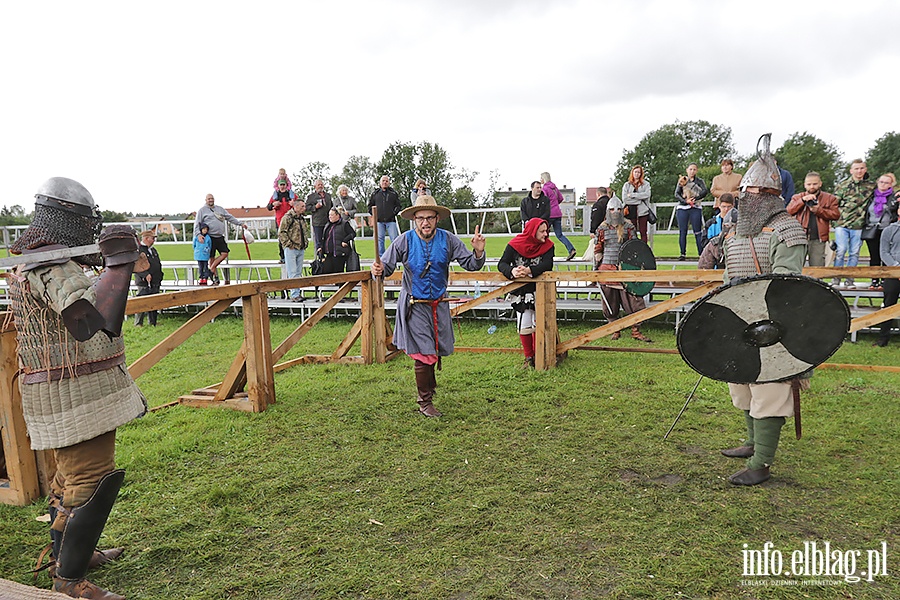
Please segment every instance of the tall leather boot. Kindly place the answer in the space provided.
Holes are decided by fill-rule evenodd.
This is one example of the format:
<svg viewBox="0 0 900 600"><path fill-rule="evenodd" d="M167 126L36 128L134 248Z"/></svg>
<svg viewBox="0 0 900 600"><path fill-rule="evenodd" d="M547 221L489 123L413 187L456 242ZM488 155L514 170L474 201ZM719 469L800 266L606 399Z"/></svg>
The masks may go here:
<svg viewBox="0 0 900 600"><path fill-rule="evenodd" d="M56 572L53 576L53 590L75 598L90 598L96 600L124 600L124 597L101 588L85 578L95 549L124 479L124 470L115 470L104 476L87 502L71 510L62 532L57 532L55 539Z"/></svg>
<svg viewBox="0 0 900 600"><path fill-rule="evenodd" d="M773 462L780 438L781 431L786 419L782 417L770 417L754 420L754 455L748 460L747 468L733 475L728 479L731 483L739 485L756 485L770 479L770 467Z"/></svg>
<svg viewBox="0 0 900 600"><path fill-rule="evenodd" d="M747 436L743 445L733 448L720 450L722 454L727 457L746 458L753 456L754 452L754 425L755 419L751 418L749 410L745 410L745 420L747 431Z"/></svg>
<svg viewBox="0 0 900 600"><path fill-rule="evenodd" d="M429 365L420 361L416 360L414 365L418 397L417 402L419 406L419 412L428 417L440 417L444 415L432 404L436 382L434 371L434 365Z"/></svg>
<svg viewBox="0 0 900 600"><path fill-rule="evenodd" d="M50 532L51 541L50 550L50 560L49 564L45 566L41 566L46 550L42 552L35 572L47 568L49 575L54 578L56 571L56 558L62 538L62 533L52 529L52 525L55 521L58 513L58 508L62 503L62 497L51 493L48 497L48 510L50 518L51 527ZM109 563L120 558L124 552L124 548L120 547L116 547L103 550L95 549L88 565L88 571Z"/></svg>

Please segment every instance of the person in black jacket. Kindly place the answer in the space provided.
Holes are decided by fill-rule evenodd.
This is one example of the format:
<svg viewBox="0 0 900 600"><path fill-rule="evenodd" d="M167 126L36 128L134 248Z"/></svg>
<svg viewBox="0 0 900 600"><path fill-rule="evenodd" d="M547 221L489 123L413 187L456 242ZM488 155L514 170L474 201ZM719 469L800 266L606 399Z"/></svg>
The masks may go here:
<svg viewBox="0 0 900 600"><path fill-rule="evenodd" d="M594 233L599 226L604 220L606 216L607 207L610 199L609 194L609 188L603 187L599 187L597 191L598 197L592 206L590 213L590 233L591 237L594 237Z"/></svg>
<svg viewBox="0 0 900 600"><path fill-rule="evenodd" d="M549 239L549 220L534 218L525 223L523 232L514 237L507 246L498 264L498 269L507 279L533 278L553 268L554 244ZM535 343L534 336L536 328L535 316L535 283L529 283L508 294L506 299L518 313L517 325L525 359L523 367L528 368L535 368Z"/></svg>
<svg viewBox="0 0 900 600"><path fill-rule="evenodd" d="M550 199L543 193L541 181L533 181L531 185L531 192L523 198L520 206L521 222L524 230L525 224L530 220L535 218L549 221L550 217Z"/></svg>
<svg viewBox="0 0 900 600"><path fill-rule="evenodd" d="M380 180L380 187L371 196L368 203L370 211L373 206L377 208L378 224L370 222L370 226L377 227L378 245L379 256L384 254L385 248L385 236L389 234L392 244L399 236L399 229L395 219L402 209L398 195L390 186L390 179L389 175L383 175Z"/></svg>
<svg viewBox="0 0 900 600"><path fill-rule="evenodd" d="M163 274L160 258L157 251L153 246L157 236L154 230L149 230L141 232L141 241L138 251L147 256L150 265L148 270L134 273L135 282L139 290L137 296L143 296L159 293ZM139 327L143 325L144 317L149 314L149 325L156 327L158 311L153 311L138 313L135 317L135 326Z"/></svg>
<svg viewBox="0 0 900 600"><path fill-rule="evenodd" d="M344 272L348 255L351 249L351 243L356 234L349 222L343 221L337 209L333 208L328 212L329 223L325 226L321 248L317 251L323 262L323 274Z"/></svg>

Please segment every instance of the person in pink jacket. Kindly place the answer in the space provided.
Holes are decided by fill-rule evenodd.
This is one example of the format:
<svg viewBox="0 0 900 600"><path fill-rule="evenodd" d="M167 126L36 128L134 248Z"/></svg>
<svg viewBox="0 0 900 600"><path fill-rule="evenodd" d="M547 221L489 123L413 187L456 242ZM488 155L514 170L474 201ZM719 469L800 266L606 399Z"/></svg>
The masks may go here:
<svg viewBox="0 0 900 600"><path fill-rule="evenodd" d="M576 256L577 252L572 244L564 234L562 228L562 214L560 205L564 200L556 185L551 180L551 175L547 172L542 172L541 177L543 184L542 188L544 193L550 200L550 217L549 221L557 238L564 244L568 251L568 255L567 260L571 260Z"/></svg>

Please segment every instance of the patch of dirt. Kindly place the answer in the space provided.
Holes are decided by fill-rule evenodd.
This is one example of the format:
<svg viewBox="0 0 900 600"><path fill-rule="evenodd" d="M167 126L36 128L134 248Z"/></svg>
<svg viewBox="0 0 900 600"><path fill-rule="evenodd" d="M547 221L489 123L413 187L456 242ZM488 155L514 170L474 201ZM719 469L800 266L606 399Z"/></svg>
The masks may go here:
<svg viewBox="0 0 900 600"><path fill-rule="evenodd" d="M669 486L675 485L682 482L684 478L679 475L673 474L665 474L657 477L651 478L650 481L664 485Z"/></svg>
<svg viewBox="0 0 900 600"><path fill-rule="evenodd" d="M628 469L624 469L619 472L619 477L621 481L628 482L639 481L644 479L644 477L638 473L632 470Z"/></svg>

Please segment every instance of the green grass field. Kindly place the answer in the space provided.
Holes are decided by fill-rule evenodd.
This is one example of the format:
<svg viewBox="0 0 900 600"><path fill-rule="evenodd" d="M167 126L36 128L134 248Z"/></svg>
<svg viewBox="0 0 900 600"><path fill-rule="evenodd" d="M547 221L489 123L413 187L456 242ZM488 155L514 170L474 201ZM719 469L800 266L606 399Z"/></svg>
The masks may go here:
<svg viewBox="0 0 900 600"><path fill-rule="evenodd" d="M895 555L898 539L898 442L900 374L820 369L804 399L804 438L795 441L789 420L770 482L751 489L733 487L724 479L743 463L720 455L718 449L738 444L743 434L741 414L732 407L724 384L705 380L668 442L662 438L698 377L675 355L573 351L560 368L549 372L522 371L520 354L456 354L444 360L435 402L447 416L433 421L415 414L413 370L407 357L373 366L301 366L276 374L277 403L262 414L179 407L162 409L119 429L117 456L128 477L100 544L127 546L124 559L93 574L94 582L134 599L420 598L424 599L613 598L767 598L884 599L900 597ZM242 340L242 320L220 316L137 381L152 405L161 405L194 388L221 380ZM850 585L837 578L793 587L783 582L822 579L742 576L744 544L760 551L769 540L788 557L807 541L865 554L887 542L888 575ZM26 507L0 506L0 576L30 584L29 568L48 538L42 501ZM491 321L463 320L457 333L458 346L517 347L514 323L499 322L493 335L486 333ZM844 345L832 362L900 365L898 347L873 348L867 335ZM317 325L287 357L332 350L351 323L332 319ZM130 362L184 322L184 318L164 314L158 328L124 328ZM645 326L656 347L674 348L672 325L658 322ZM299 322L273 317L273 344L284 338ZM561 325L564 340L598 324ZM626 338L602 345L632 346ZM49 586L46 574L40 574L37 585Z"/></svg>

